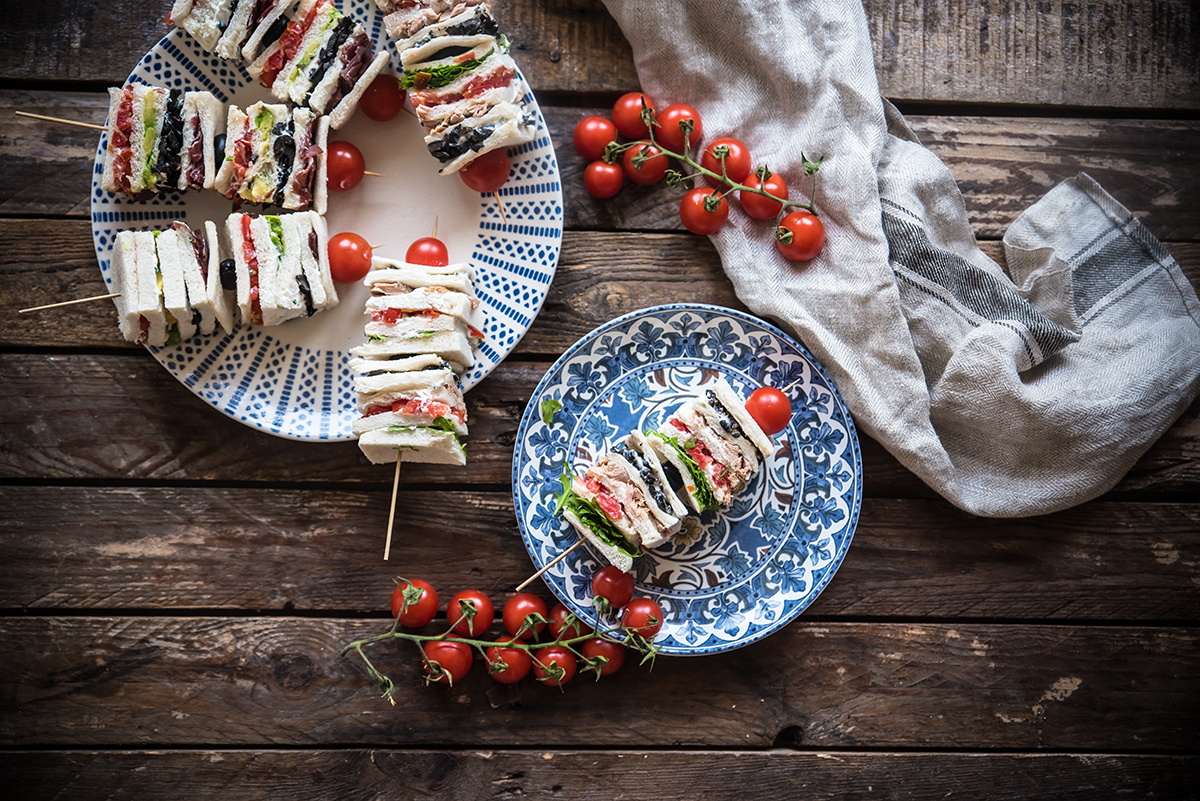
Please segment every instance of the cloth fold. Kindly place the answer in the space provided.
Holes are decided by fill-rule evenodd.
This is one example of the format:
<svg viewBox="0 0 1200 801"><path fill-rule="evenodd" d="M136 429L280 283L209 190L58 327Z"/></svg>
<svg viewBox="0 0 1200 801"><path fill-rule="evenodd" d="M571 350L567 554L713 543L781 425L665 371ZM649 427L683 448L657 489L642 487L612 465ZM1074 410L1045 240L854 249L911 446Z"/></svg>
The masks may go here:
<svg viewBox="0 0 1200 801"><path fill-rule="evenodd" d="M759 222L735 210L724 229L712 237L739 298L753 311L793 332L830 373L861 428L954 505L983 516L1024 516L1064 509L1108 491L1200 392L1200 301L1170 254L1126 209L1084 174L1059 184L1014 222L1004 237L1007 272L978 249L960 192L945 164L919 143L897 110L879 95L865 14L859 2L763 4L707 0L604 0L631 45L643 90L660 103L687 102L701 112L706 140L729 134L748 144L756 164L765 163L789 181L793 199L813 191L803 174L803 155L824 156L816 204L828 236L822 253L805 268L786 262L774 248L771 221Z"/></svg>

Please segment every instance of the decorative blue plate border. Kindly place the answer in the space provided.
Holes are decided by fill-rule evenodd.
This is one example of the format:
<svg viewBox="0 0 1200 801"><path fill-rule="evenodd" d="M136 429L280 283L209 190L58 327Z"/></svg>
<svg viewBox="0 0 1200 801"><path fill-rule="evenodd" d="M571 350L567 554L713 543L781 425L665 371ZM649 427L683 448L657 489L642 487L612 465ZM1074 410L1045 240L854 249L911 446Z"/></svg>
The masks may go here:
<svg viewBox="0 0 1200 801"><path fill-rule="evenodd" d="M240 325L231 335L196 336L177 346L147 349L185 387L226 415L264 432L291 439L321 441L354 439L350 425L357 415L348 347L363 340L362 288L339 285L339 294L357 309L340 308L270 330ZM441 192L460 194L453 221L442 217L442 231L457 225L457 243L449 242L452 257L469 249L478 291L488 320L475 365L463 377L464 392L488 375L514 348L538 314L556 270L561 249L563 204L559 171L546 123L523 76L519 81L539 122L536 140L509 150L514 169L499 193L505 216L492 196L466 192L454 175L415 182L386 212L397 220L428 213L420 234L427 236L429 194ZM108 135L102 134L97 148L91 197L93 239L102 273L111 288L109 269L114 238L119 230L165 228L178 218L199 229L205 219L222 224L231 204L213 192L165 192L141 202L103 191L99 186ZM214 92L220 102L276 101L240 67L205 53L186 32L175 28L138 62L127 81ZM381 15L370 0L343 0L338 6L361 21L378 46L390 48L395 68L395 48L382 33ZM396 148L409 148L436 173L436 165L417 137L397 142ZM376 222L390 227L387 241L402 254L405 240L389 219ZM331 193L329 218L347 197ZM404 176L405 170L395 166L389 174ZM424 193L426 203L411 204Z"/></svg>
<svg viewBox="0 0 1200 801"><path fill-rule="evenodd" d="M778 449L729 509L688 518L675 541L635 559L636 593L654 598L664 608L664 627L655 640L664 655L707 655L743 646L777 631L808 607L829 582L844 558L859 518L862 490L861 452L851 416L828 376L803 347L777 328L740 311L705 305L666 305L630 313L601 326L571 347L547 372L533 394L519 425L513 467L514 503L523 540L538 570L576 542L578 534L553 511L563 469L578 474L634 428L653 429L707 381L722 376L744 397L764 384L786 389L794 411L788 427L774 438ZM590 587L591 576L606 563L589 547L577 549L541 576L553 593L577 615L596 626ZM563 404L549 426L541 418L541 403L549 399Z"/></svg>

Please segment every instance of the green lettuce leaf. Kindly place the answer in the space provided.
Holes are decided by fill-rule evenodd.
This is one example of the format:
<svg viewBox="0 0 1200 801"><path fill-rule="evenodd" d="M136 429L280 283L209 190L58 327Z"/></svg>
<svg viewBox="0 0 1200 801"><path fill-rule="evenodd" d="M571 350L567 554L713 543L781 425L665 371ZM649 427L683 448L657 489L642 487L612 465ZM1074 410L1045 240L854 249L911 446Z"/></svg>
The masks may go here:
<svg viewBox="0 0 1200 801"><path fill-rule="evenodd" d="M605 514L596 501L584 498L575 493L571 486L571 475L565 472L559 477L563 488L556 496L556 505L553 513L557 515L564 509L569 510L602 541L635 558L641 555L640 549L627 541L620 533Z"/></svg>
<svg viewBox="0 0 1200 801"><path fill-rule="evenodd" d="M687 452L685 446L694 447L694 437L687 442L681 444L677 438L658 431L649 431L644 434L655 436L672 446L681 460L687 468L695 486L694 495L704 511L711 511L717 509L720 505L706 476L698 464Z"/></svg>

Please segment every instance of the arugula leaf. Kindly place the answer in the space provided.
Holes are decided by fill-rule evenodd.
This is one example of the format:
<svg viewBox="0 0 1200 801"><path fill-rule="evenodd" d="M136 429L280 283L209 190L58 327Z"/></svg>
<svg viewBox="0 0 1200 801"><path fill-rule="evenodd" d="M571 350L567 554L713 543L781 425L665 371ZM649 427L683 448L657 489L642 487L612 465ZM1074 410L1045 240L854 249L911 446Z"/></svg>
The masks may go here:
<svg viewBox="0 0 1200 801"><path fill-rule="evenodd" d="M687 452L685 446L695 447L695 437L690 438L687 443L681 444L677 438L658 431L643 432L655 436L673 447L683 463L687 468L695 486L694 495L704 511L711 511L717 509L720 505L705 474L698 464Z"/></svg>
<svg viewBox="0 0 1200 801"><path fill-rule="evenodd" d="M400 79L400 86L406 90L413 89L419 76L428 76L428 80L421 89L437 89L448 85L461 75L476 69L489 57L495 52L495 48L491 48L480 58L469 59L460 63L450 63L431 68L422 68L412 72L406 72Z"/></svg>
<svg viewBox="0 0 1200 801"><path fill-rule="evenodd" d="M546 399L541 402L540 407L542 422L547 425L552 425L555 414L562 408L562 402L556 399Z"/></svg>

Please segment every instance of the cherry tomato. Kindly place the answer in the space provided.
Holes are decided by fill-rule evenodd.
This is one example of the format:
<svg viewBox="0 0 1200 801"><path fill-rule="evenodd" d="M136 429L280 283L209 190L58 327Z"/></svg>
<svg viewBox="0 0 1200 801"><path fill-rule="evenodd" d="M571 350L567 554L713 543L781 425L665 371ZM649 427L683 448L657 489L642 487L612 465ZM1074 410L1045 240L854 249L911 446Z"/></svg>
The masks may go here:
<svg viewBox="0 0 1200 801"><path fill-rule="evenodd" d="M563 604L559 602L550 612L548 618L548 626L550 634L553 638L573 639L592 633L592 628L586 623L577 617L572 620L569 626L565 623L567 616L574 614Z"/></svg>
<svg viewBox="0 0 1200 801"><path fill-rule="evenodd" d="M368 86L360 97L358 105L370 119L382 122L392 120L402 109L408 93L400 86L399 80L395 75L380 73Z"/></svg>
<svg viewBox="0 0 1200 801"><path fill-rule="evenodd" d="M547 684L560 686L568 683L575 674L577 669L577 660L574 654L563 646L548 646L537 651L533 666L533 671L537 681ZM556 679L550 675L549 665L556 665L564 671L561 676Z"/></svg>
<svg viewBox="0 0 1200 801"><path fill-rule="evenodd" d="M726 137L715 140L706 147L701 158L701 166L719 175L723 174L721 160L712 152L719 147L727 147L729 152L724 159L725 174L733 183L744 183L752 170L750 150L743 143L733 138ZM716 179L708 178L710 183L717 184L723 183Z"/></svg>
<svg viewBox="0 0 1200 801"><path fill-rule="evenodd" d="M393 618L399 617L401 625L415 628L424 626L433 620L437 613L439 604L438 596L435 589L428 583L422 580L403 581L394 589L390 601L390 605ZM407 608L403 608L405 589L411 585L421 593L416 600L408 604Z"/></svg>
<svg viewBox="0 0 1200 801"><path fill-rule="evenodd" d="M613 122L603 116L593 115L584 118L576 125L573 135L574 146L581 156L589 161L599 160L603 157L607 145L617 140L617 129Z"/></svg>
<svg viewBox="0 0 1200 801"><path fill-rule="evenodd" d="M603 656L609 661L598 670L600 676L610 675L620 669L624 662L627 648L624 644L600 638L595 638L584 642L580 650L586 658L594 658L598 656Z"/></svg>
<svg viewBox="0 0 1200 801"><path fill-rule="evenodd" d="M363 237L353 233L344 232L335 235L329 239L328 250L331 276L335 282L350 283L361 280L371 268L372 260L372 248Z"/></svg>
<svg viewBox="0 0 1200 801"><path fill-rule="evenodd" d="M365 160L360 150L354 144L344 141L335 141L327 143L326 154L327 188L331 191L345 191L353 188L359 184L364 176Z"/></svg>
<svg viewBox="0 0 1200 801"><path fill-rule="evenodd" d="M788 397L780 390L773 387L763 387L754 391L745 402L745 408L748 413L768 436L772 436L782 431L787 425L790 420L792 411Z"/></svg>
<svg viewBox="0 0 1200 801"><path fill-rule="evenodd" d="M496 640L497 645L487 648L486 655L489 663L503 662L507 667L495 672L490 672L491 677L500 683L511 684L518 682L528 674L532 665L532 658L527 650L516 648L506 648L502 646L512 642L516 638L510 637L502 637Z"/></svg>
<svg viewBox="0 0 1200 801"><path fill-rule="evenodd" d="M488 152L478 157L459 170L459 176L468 187L480 193L488 193L497 191L507 180L511 170L511 161L505 149L500 148Z"/></svg>
<svg viewBox="0 0 1200 801"><path fill-rule="evenodd" d="M611 198L617 194L623 186L625 176L622 167L616 164L610 164L600 160L590 163L584 172L584 186L592 196L603 199Z"/></svg>
<svg viewBox="0 0 1200 801"><path fill-rule="evenodd" d="M664 619L662 609L654 600L644 597L634 598L627 606L621 624L628 629L648 640L652 639L660 630Z"/></svg>
<svg viewBox="0 0 1200 801"><path fill-rule="evenodd" d="M755 219L764 220L773 218L778 215L782 208L782 204L757 194L743 190L738 193L741 204L746 213ZM777 173L771 173L764 182L757 174L749 176L744 182L749 187L763 190L776 197L786 200L788 196L788 187L782 176Z"/></svg>
<svg viewBox="0 0 1200 801"><path fill-rule="evenodd" d="M705 235L716 233L725 224L729 212L727 200L722 197L719 201L718 207L713 211L709 211L704 208L704 202L706 198L717 193L716 189L709 187L698 187L690 190L685 194L680 204L680 215L684 226L691 232L696 234Z"/></svg>
<svg viewBox="0 0 1200 801"><path fill-rule="evenodd" d="M541 599L532 593L520 593L509 599L503 608L502 617L505 628L510 634L516 635L528 615L536 613L543 617L547 616L547 607ZM534 636L535 632L539 634L545 627L545 623L540 623L533 629L527 630L520 636L524 639L530 639Z"/></svg>
<svg viewBox="0 0 1200 801"><path fill-rule="evenodd" d="M448 266L449 262L448 251L444 243L434 237L424 237L414 241L406 252L405 259L407 263L429 266Z"/></svg>
<svg viewBox="0 0 1200 801"><path fill-rule="evenodd" d="M454 632L467 637L477 637L490 628L494 619L494 612L492 603L486 595L476 590L464 590L455 595L450 601L447 607L447 618ZM467 617L462 608L462 603L473 603L476 613L468 623Z"/></svg>
<svg viewBox="0 0 1200 801"><path fill-rule="evenodd" d="M613 108L612 119L617 130L623 135L631 139L641 139L647 137L649 132L647 127L641 118L643 104L653 112L656 108L650 98L641 92L631 92L624 95L616 101Z"/></svg>
<svg viewBox="0 0 1200 801"><path fill-rule="evenodd" d="M662 179L668 167L668 159L659 149L647 142L642 142L636 144L625 151L623 163L624 172L633 183L641 185L651 185ZM645 154L645 159L639 167L634 163L635 157L640 153Z"/></svg>
<svg viewBox="0 0 1200 801"><path fill-rule="evenodd" d="M442 672L434 681L453 684L459 682L466 675L470 668L472 660L471 648L464 643L447 640L443 641L428 641L423 648L426 659L432 662L436 662L440 665ZM425 666L427 674L432 675L429 664Z"/></svg>
<svg viewBox="0 0 1200 801"><path fill-rule="evenodd" d="M799 210L786 215L776 230L776 245L781 254L790 261L808 261L814 258L822 249L825 239L824 227L819 218L807 210ZM783 241L786 236L783 231L791 232L790 242Z"/></svg>
<svg viewBox="0 0 1200 801"><path fill-rule="evenodd" d="M635 589L633 576L610 564L598 571L593 577L591 588L593 596L604 598L613 609L618 609L623 607L632 599Z"/></svg>
<svg viewBox="0 0 1200 801"><path fill-rule="evenodd" d="M655 139L669 150L678 153L689 151L701 141L703 128L701 119L698 112L688 104L672 104L663 109L656 117L659 127L655 129ZM693 121L693 127L691 133L686 142L679 123L689 119Z"/></svg>

